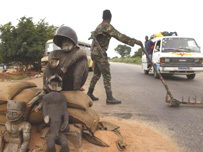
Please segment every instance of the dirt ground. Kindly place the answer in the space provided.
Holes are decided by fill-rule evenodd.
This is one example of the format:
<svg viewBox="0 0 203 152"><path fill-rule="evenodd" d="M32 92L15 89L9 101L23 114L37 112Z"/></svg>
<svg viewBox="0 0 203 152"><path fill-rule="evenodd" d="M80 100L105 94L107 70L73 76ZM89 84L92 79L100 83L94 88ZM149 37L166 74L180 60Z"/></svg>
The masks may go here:
<svg viewBox="0 0 203 152"><path fill-rule="evenodd" d="M35 77L34 76L40 73L33 71L29 71L29 73L27 74L23 73L19 73L15 71L11 70L13 69L9 70L8 69L8 73L2 72L2 69L0 69L0 81L15 80L23 78Z"/></svg>
<svg viewBox="0 0 203 152"><path fill-rule="evenodd" d="M171 139L154 128L147 125L141 122L140 122L133 120L120 120L113 118L104 118L101 120L104 120L115 124L120 126L120 133L121 131L123 137L126 144L126 148L125 152L178 152L182 150L171 140ZM83 147L78 150L72 150L72 152L119 152L119 151L116 146L116 141L118 140L118 136L112 132L110 131L97 131L95 135L111 146L109 147L101 147L93 145L84 140L82 146Z"/></svg>
<svg viewBox="0 0 203 152"><path fill-rule="evenodd" d="M125 143L127 144L125 152L179 152L183 150L170 138L170 137L163 133L158 130L158 129L148 125L143 122L136 120L127 120L115 118L111 118L107 117L109 118L101 118L101 120L103 120L108 121L117 125L120 126L120 130L122 135L123 135ZM71 146L71 152L119 152L118 148L116 146L116 142L118 138L118 136L114 133L110 131L97 131L95 135L111 146L109 147L101 147L94 145L90 143L83 139L83 143L82 148L81 148L77 150L75 149ZM27 81L35 82L36 83L38 87L42 88L42 82L40 78L36 78L38 79L32 79Z"/></svg>

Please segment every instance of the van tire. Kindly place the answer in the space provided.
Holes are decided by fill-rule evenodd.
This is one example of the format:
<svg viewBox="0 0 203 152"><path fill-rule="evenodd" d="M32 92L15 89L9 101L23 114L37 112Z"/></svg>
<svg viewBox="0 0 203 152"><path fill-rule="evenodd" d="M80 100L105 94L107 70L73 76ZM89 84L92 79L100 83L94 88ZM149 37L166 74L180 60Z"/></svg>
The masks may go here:
<svg viewBox="0 0 203 152"><path fill-rule="evenodd" d="M149 70L144 70L144 74L148 74L149 72Z"/></svg>
<svg viewBox="0 0 203 152"><path fill-rule="evenodd" d="M192 80L195 78L196 74L189 74L191 75L186 75L187 77L187 79Z"/></svg>

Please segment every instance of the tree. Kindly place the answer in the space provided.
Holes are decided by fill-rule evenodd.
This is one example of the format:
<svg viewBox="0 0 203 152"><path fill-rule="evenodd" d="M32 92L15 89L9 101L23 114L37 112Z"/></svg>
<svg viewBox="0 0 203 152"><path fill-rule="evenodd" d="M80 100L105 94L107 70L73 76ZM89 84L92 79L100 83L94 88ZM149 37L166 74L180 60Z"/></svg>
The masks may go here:
<svg viewBox="0 0 203 152"><path fill-rule="evenodd" d="M119 45L114 49L120 56L121 54L122 59L124 57L130 56L131 51L131 47L129 47L125 45Z"/></svg>
<svg viewBox="0 0 203 152"><path fill-rule="evenodd" d="M44 20L40 20L37 24L33 24L32 18L21 17L23 18L20 18L19 22L15 28L10 22L2 26L0 26L0 30L1 34L0 37L1 41L0 46L0 55L3 63L17 62L20 63L26 67L27 70L28 66L29 65L33 65L36 63L40 64L40 59L42 58L44 51L45 42L49 39L53 38L56 28L55 26L49 26Z"/></svg>
<svg viewBox="0 0 203 152"><path fill-rule="evenodd" d="M12 26L11 22L8 23L2 26L0 26L0 30L1 34L0 37L1 41L0 46L0 54L1 62L4 63L10 63L8 62L12 61L13 57L15 57L15 52L13 50L15 49L13 43L15 41L16 33L15 28L16 27Z"/></svg>
<svg viewBox="0 0 203 152"><path fill-rule="evenodd" d="M141 57L142 57L142 48L139 48L134 54L132 57L132 58Z"/></svg>

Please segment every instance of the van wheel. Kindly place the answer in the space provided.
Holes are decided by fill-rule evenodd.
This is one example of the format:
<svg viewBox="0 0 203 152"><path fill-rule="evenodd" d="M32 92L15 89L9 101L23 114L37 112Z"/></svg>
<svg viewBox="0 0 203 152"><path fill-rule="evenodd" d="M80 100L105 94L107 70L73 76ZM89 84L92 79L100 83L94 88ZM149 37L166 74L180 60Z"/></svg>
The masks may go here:
<svg viewBox="0 0 203 152"><path fill-rule="evenodd" d="M196 74L189 74L191 75L186 75L187 77L187 79L192 80L194 79Z"/></svg>
<svg viewBox="0 0 203 152"><path fill-rule="evenodd" d="M150 72L148 70L144 70L144 74L148 74Z"/></svg>

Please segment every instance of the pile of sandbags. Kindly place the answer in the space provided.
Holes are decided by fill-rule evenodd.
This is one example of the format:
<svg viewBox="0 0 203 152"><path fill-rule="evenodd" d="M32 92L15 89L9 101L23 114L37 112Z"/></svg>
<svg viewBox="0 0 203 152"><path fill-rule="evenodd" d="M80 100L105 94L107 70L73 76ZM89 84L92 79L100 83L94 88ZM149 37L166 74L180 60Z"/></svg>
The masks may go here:
<svg viewBox="0 0 203 152"><path fill-rule="evenodd" d="M29 148L32 150L36 150L35 152L37 152L37 149L40 151L46 150L46 142L45 137L48 132L48 126L44 123L43 119L42 110L37 109L38 103L30 106L29 102L38 95L41 89L37 88L35 84L30 82L22 81L18 81L14 82L3 82L0 88L0 133L3 137L4 127L6 122L6 118L7 100L13 100L21 102L23 101L27 103L26 111L24 116L25 120L31 123L32 127L31 139ZM77 149L81 147L82 141L82 137L94 144L105 147L110 146L95 136L94 137L95 130L109 130L114 131L118 129L118 126L113 126L113 130L111 125L99 122L100 119L97 113L91 108L93 104L92 100L85 93L81 91L63 91L60 93L64 94L67 100L67 111L68 111L71 129L69 133L67 133L67 138Z"/></svg>
<svg viewBox="0 0 203 152"><path fill-rule="evenodd" d="M93 104L92 100L83 92L81 91L62 91L61 93L65 95L67 99L67 104L68 108L67 108L69 115L71 124L72 123L78 123L83 124L93 133L96 129L99 121L99 117L97 114L91 107ZM0 124L4 125L6 121L6 112L7 102L8 100L23 101L27 103L28 103L41 91L34 83L24 81L20 81L18 82L3 82L0 87ZM35 110L35 107L28 107L28 104L27 105L26 113L25 117L27 117L27 121L35 125L42 123L43 123L42 111L38 110L40 111Z"/></svg>

